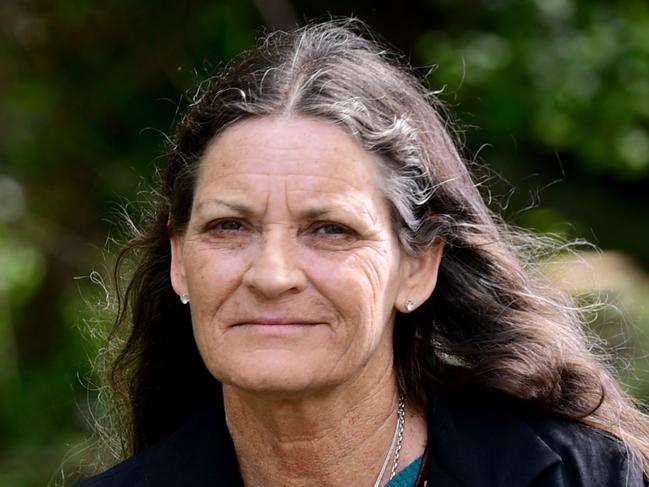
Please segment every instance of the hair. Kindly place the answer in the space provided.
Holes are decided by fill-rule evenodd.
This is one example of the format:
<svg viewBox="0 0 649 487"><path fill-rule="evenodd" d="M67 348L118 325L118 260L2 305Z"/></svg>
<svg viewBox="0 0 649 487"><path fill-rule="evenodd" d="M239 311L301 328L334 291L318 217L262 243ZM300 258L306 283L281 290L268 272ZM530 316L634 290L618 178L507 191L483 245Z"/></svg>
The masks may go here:
<svg viewBox="0 0 649 487"><path fill-rule="evenodd" d="M445 243L435 292L412 314L397 314L393 338L397 384L409 400L426 407L433 394L465 390L495 391L531 403L551 413L605 431L622 441L649 475L649 423L602 362L590 350L582 328L583 314L573 300L542 277L537 264L542 242L531 234L509 227L487 207L442 118L440 102L400 56L378 43L363 23L352 18L310 24L288 32L272 32L261 39L256 48L222 69L221 73L201 83L170 141L169 156L153 198L153 209L142 230L121 250L114 273L117 285L129 255L135 258L129 283L120 295L118 314L109 340L121 346L108 374L123 420L124 455L135 454L175 430L192 412L222 390L218 381L206 370L193 339L189 311L177 298L170 283L170 234L184 231L190 217L197 170L206 147L217 135L244 118L282 115L312 117L337 124L377 157L382 189L391 207L394 228L402 247L412 255L423 252L440 239Z"/></svg>

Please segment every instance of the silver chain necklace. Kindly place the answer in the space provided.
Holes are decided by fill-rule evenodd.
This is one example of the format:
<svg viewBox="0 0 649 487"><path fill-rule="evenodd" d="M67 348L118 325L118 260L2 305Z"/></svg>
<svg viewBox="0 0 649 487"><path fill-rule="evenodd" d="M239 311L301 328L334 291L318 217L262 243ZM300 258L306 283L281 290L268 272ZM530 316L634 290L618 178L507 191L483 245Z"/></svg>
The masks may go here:
<svg viewBox="0 0 649 487"><path fill-rule="evenodd" d="M394 435L381 469L375 482L373 487L379 487L390 459L394 450L394 459L389 480L391 480L395 477L399 463L400 453L402 446L405 421L405 400L403 395L400 395L397 413L397 422Z"/></svg>

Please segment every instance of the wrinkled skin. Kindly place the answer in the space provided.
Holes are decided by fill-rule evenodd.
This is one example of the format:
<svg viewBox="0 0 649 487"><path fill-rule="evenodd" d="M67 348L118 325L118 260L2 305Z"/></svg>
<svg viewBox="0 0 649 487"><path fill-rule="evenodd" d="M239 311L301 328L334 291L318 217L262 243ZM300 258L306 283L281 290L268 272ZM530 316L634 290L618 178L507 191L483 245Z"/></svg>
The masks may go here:
<svg viewBox="0 0 649 487"><path fill-rule="evenodd" d="M194 334L200 352L211 374L223 383L254 393L290 395L322 392L345 386L371 390L378 377L392 374L392 328L396 309L403 310L407 299L420 303L433 291L440 251L418 259L404 254L391 227L389 206L378 187L374 157L342 129L327 122L304 117L264 117L244 120L227 129L210 144L201 161L191 218L185 233L172 235L172 283L177 294L189 293Z"/></svg>

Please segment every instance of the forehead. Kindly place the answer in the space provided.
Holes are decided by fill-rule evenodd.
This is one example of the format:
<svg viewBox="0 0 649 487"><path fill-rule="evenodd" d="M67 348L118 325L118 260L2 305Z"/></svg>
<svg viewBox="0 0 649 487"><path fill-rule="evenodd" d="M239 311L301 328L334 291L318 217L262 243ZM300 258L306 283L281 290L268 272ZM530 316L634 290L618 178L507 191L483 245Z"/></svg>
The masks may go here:
<svg viewBox="0 0 649 487"><path fill-rule="evenodd" d="M378 175L375 156L367 151L351 136L342 129L329 122L305 117L258 117L244 120L227 129L211 142L202 159L199 174L199 187L204 183L223 183L236 177L277 176L285 179L297 178L302 185L316 184L334 186L345 186L362 192L376 192Z"/></svg>

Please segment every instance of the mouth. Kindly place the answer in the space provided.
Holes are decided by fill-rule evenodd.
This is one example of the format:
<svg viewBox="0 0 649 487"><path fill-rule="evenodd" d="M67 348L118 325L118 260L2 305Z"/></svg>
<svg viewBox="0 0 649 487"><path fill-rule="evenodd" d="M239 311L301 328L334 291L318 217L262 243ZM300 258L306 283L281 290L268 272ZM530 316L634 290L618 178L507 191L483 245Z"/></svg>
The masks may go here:
<svg viewBox="0 0 649 487"><path fill-rule="evenodd" d="M240 322L233 325L233 327L246 327L250 326L267 327L289 327L296 326L294 327L314 326L319 325L324 323L318 322L306 320L302 320L298 319L296 320L290 319L292 320L271 319L273 320L265 319L252 319L254 320Z"/></svg>
<svg viewBox="0 0 649 487"><path fill-rule="evenodd" d="M296 333L301 333L324 324L323 322L318 322L310 320L295 318L297 319L272 319L264 318L262 319L256 318L236 323L231 327L235 329L257 333L273 335L288 335Z"/></svg>

